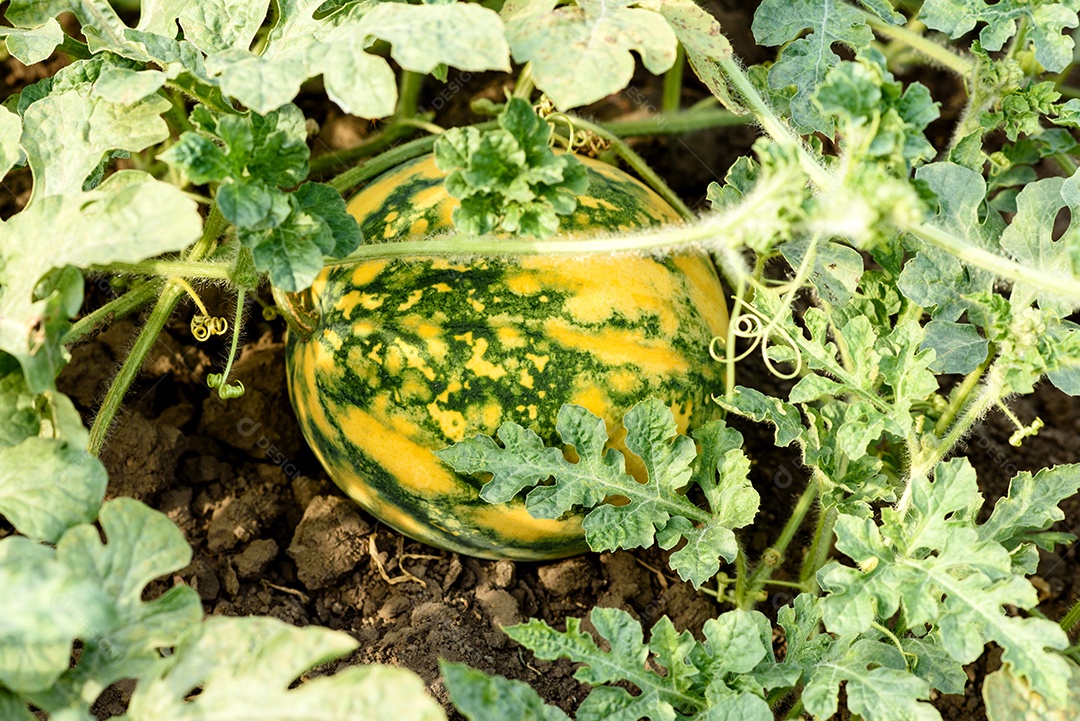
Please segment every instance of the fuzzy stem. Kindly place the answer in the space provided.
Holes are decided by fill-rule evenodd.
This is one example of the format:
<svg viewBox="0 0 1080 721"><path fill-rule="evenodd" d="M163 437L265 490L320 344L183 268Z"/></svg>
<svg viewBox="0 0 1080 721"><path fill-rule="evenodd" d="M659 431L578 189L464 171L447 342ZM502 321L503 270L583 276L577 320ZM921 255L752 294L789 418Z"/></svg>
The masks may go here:
<svg viewBox="0 0 1080 721"><path fill-rule="evenodd" d="M1013 283L1022 283L1039 287L1043 293L1080 302L1080 279L1073 277L1066 277L1062 274L1053 274L1023 265L1002 256L992 253L956 237L945 231L927 223L915 223L902 229L931 244L946 251L972 266L979 267Z"/></svg>
<svg viewBox="0 0 1080 721"><path fill-rule="evenodd" d="M242 286L238 291L233 328L233 332L226 366L221 376L221 381L218 387L219 397L222 397L222 389L227 386L231 369L236 358L238 345L243 317L243 313L245 297L245 290Z"/></svg>
<svg viewBox="0 0 1080 721"><path fill-rule="evenodd" d="M975 69L975 63L944 46L934 42L923 35L903 26L889 24L870 12L859 9L866 23L878 33L891 39L902 43L921 53L936 63L967 79L971 77Z"/></svg>
<svg viewBox="0 0 1080 721"><path fill-rule="evenodd" d="M782 560L787 548L791 543L818 496L818 484L810 483L800 496L789 518L785 524L777 540L770 548L765 550L765 554L774 554ZM764 586L779 563L767 563L763 560L758 563L748 581L743 595L738 600L741 608L750 608L753 604L753 598Z"/></svg>
<svg viewBox="0 0 1080 721"><path fill-rule="evenodd" d="M93 271L104 272L114 274L152 276L168 278L197 278L211 280L226 280L230 278L230 266L224 263L157 260L152 259L134 263L128 263L118 262L92 267Z"/></svg>
<svg viewBox="0 0 1080 721"><path fill-rule="evenodd" d="M64 338L64 345L73 346L87 337L99 326L114 322L139 310L161 293L165 283L163 279L155 279L138 286L84 316L73 324Z"/></svg>
<svg viewBox="0 0 1080 721"><path fill-rule="evenodd" d="M751 119L747 116L740 116L723 109L712 108L703 110L666 113L659 113L641 120L613 121L604 123L603 127L616 136L624 137L667 135L675 135L718 127L727 127L747 124Z"/></svg>
<svg viewBox="0 0 1080 721"><path fill-rule="evenodd" d="M968 374L957 388L956 394L936 424L934 431L936 435L941 436L949 426L978 384L994 357L994 352L988 352L987 358L974 370Z"/></svg>
<svg viewBox="0 0 1080 721"><path fill-rule="evenodd" d="M679 44L676 58L672 66L664 75L663 90L661 109L666 113L678 112L680 105L683 81L683 76L685 64L685 49Z"/></svg>
<svg viewBox="0 0 1080 721"><path fill-rule="evenodd" d="M532 65L531 61L525 64L519 74L512 93L512 97L529 100L535 87L535 83L532 71Z"/></svg>
<svg viewBox="0 0 1080 721"><path fill-rule="evenodd" d="M1063 631L1070 633L1080 621L1080 599L1078 599L1061 620L1059 624Z"/></svg>
<svg viewBox="0 0 1080 721"><path fill-rule="evenodd" d="M682 215L684 219L691 219L695 217L693 212L652 168L644 159L613 133L608 129L573 115L572 120L574 124L602 138L610 143L614 151L663 198Z"/></svg>
<svg viewBox="0 0 1080 721"><path fill-rule="evenodd" d="M171 281L165 287L160 297L117 375L111 383L101 407L95 417L89 435L88 450L91 455L99 455L109 429L132 383L139 372L146 357L179 301L187 293L179 283ZM205 222L202 236L192 248L187 261L198 261L211 253L218 238L227 224L216 205Z"/></svg>
<svg viewBox="0 0 1080 721"><path fill-rule="evenodd" d="M775 113L753 85L734 57L728 57L717 60L718 65L739 97L750 109L765 132L778 144L795 150L802 168L819 188L825 189L833 186L833 180L829 173L806 147L798 135L785 124Z"/></svg>
<svg viewBox="0 0 1080 721"><path fill-rule="evenodd" d="M800 582L806 590L812 591L816 586L815 576L822 566L827 562L832 545L833 528L838 515L836 507L829 507L819 514L813 539L809 550L804 559L803 565L800 571Z"/></svg>

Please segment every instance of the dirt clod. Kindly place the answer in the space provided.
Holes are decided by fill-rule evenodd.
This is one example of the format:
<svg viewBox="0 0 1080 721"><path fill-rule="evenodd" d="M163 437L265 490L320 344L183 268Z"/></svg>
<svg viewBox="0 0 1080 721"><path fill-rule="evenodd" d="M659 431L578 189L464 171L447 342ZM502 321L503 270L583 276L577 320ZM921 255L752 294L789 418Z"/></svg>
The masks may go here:
<svg viewBox="0 0 1080 721"><path fill-rule="evenodd" d="M234 560L236 572L240 578L251 579L260 576L279 553L279 548L276 542L271 539L260 539L252 542L240 555L236 556Z"/></svg>
<svg viewBox="0 0 1080 721"><path fill-rule="evenodd" d="M371 524L362 517L356 505L347 499L336 496L317 496L309 504L295 532L287 551L296 563L298 579L310 590L323 588L353 569L366 553L366 544L361 541L371 530Z"/></svg>

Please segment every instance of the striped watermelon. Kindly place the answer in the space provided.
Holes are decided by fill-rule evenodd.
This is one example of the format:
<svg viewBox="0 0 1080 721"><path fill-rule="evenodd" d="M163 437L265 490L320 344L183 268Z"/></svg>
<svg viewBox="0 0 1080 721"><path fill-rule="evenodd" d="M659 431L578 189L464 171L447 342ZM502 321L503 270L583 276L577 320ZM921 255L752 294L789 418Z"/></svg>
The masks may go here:
<svg viewBox="0 0 1080 721"><path fill-rule="evenodd" d="M635 256L532 256L455 261L429 257L364 261L324 270L301 302L318 320L307 329L291 328L286 342L290 395L304 434L332 479L352 498L378 518L408 536L442 548L485 558L546 559L585 551L579 515L549 521L531 518L520 500L493 506L479 499L480 479L458 475L432 453L477 433L492 434L507 419L531 428L552 443L557 412L564 403L576 403L607 419L617 447L622 443L617 421L635 402L654 394L669 402L683 430L713 416L709 394L718 390L718 370L707 353L710 339L725 332L727 318L721 286L709 257L695 252L662 259ZM368 241L390 241L447 228L456 200L447 195L430 155L389 172L363 190L349 204ZM623 229L678 219L674 211L647 188L616 168L587 159L591 184L574 215L565 217L560 232L588 229Z"/></svg>

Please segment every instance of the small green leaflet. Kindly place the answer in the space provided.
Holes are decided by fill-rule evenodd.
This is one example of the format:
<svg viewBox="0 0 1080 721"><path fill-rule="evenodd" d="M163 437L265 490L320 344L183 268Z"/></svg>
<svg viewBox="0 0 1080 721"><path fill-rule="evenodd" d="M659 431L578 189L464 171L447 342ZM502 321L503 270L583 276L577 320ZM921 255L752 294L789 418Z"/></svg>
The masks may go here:
<svg viewBox="0 0 1080 721"><path fill-rule="evenodd" d="M925 0L917 17L930 28L944 32L953 38L958 38L974 29L977 24L983 24L978 38L985 50L998 51L1017 33L1019 20L1026 20L1027 36L1034 46L1036 59L1050 72L1059 72L1072 61L1074 43L1071 35L1062 33L1063 29L1077 27L1080 4L1077 0L1052 1L1048 0L998 0L994 3L983 0Z"/></svg>
<svg viewBox="0 0 1080 721"><path fill-rule="evenodd" d="M450 663L441 659L439 664L452 704L470 721L487 721L496 717L501 721L571 721L569 716L558 707L546 705L536 692L527 684L497 676L491 676L462 664Z"/></svg>
<svg viewBox="0 0 1080 721"><path fill-rule="evenodd" d="M181 250L195 241L201 233L201 220L196 204L174 186L155 180L143 172L126 170L115 173L93 191L41 198L0 226L0 349L16 357L23 367L30 392L37 393L53 388L55 376L66 360L58 341L63 332L41 338L41 328L52 323L65 324L82 303L82 281L77 271L57 277L65 282L44 289L43 299L34 300L38 281L51 269L71 265L82 267L113 262L136 262L161 253Z"/></svg>
<svg viewBox="0 0 1080 721"><path fill-rule="evenodd" d="M307 176L309 152L303 113L291 103L265 115L214 115L200 105L191 117L201 132L186 132L161 158L183 171L195 184L220 183L216 198L223 216L237 227L237 238L251 251L257 271L268 273L272 284L291 293L307 287L324 266L324 256L344 257L362 242L359 226L348 213L342 196L326 184L304 183L291 193L280 189L296 185Z"/></svg>
<svg viewBox="0 0 1080 721"><path fill-rule="evenodd" d="M453 212L453 223L462 231L478 235L498 231L542 238L557 233L560 217L571 214L577 206L576 196L585 192L589 182L585 166L573 155L567 153L556 155L548 143L552 128L536 114L528 102L519 98L510 98L499 118L500 129L481 134L474 128L451 129L439 136L434 145L435 162L440 169L449 173L445 181L447 191L462 202Z"/></svg>
<svg viewBox="0 0 1080 721"><path fill-rule="evenodd" d="M4 39L5 45L12 56L27 65L35 64L43 61L48 58L63 41L64 37L63 29L55 18L49 18L42 25L35 27L0 27L0 38Z"/></svg>
<svg viewBox="0 0 1080 721"><path fill-rule="evenodd" d="M1035 591L1028 581L1014 572L1009 548L1003 543L1015 544L994 521L985 532L974 522L982 501L974 473L966 459L955 459L937 466L933 483L925 477L912 478L911 508L902 519L894 510L882 514L882 522L840 514L836 525L837 549L859 564L858 569L833 563L820 571L818 581L828 594L821 601L827 630L841 634L865 633L876 619L889 619L902 605L907 628L918 629L927 626L939 632L942 647L957 663L969 663L983 652L985 644L993 640L1004 649L1003 662L1015 673L1027 679L1038 692L1059 703L1068 696L1068 662L1052 650L1066 648L1068 639L1057 624L1043 619L1007 616L1006 606L1028 609L1038 603ZM1032 479L1021 478L1010 488L1010 496L997 503L1005 520L1029 519L1033 529L1045 528L1059 512L1032 509ZM1062 467L1040 478L1050 488L1038 502L1055 504L1077 490L1076 467Z"/></svg>
<svg viewBox="0 0 1080 721"><path fill-rule="evenodd" d="M332 675L319 676L292 688L296 679L310 669L346 655L357 647L357 642L346 634L312 626L300 629L272 618L212 616L176 646L173 662L156 666L156 673L139 681L123 721L157 721L166 718L176 721L197 721L208 718L258 718L262 721L309 721L314 718L392 718L398 721L446 721L441 708L425 691L423 683L414 673L400 668L374 665L349 667Z"/></svg>
<svg viewBox="0 0 1080 721"><path fill-rule="evenodd" d="M581 630L580 619L568 618L565 632L558 632L539 619L503 629L511 638L532 650L539 659L568 658L581 665L574 677L594 687L577 711L577 721L602 721L606 719L674 719L678 716L706 721L735 718L751 721L771 721L772 715L763 697L767 687L756 680L756 672L775 664L771 647L771 628L761 613L733 610L706 622L703 629L704 642L698 642L686 631L679 634L666 616L653 626L647 643L641 625L622 609L597 607L591 611L590 620L600 637L608 642L610 650L601 650L591 636ZM622 688L606 684L629 680L641 693L632 695ZM779 674L772 677L784 686L795 683L789 674Z"/></svg>
<svg viewBox="0 0 1080 721"><path fill-rule="evenodd" d="M536 518L556 518L579 507L588 511L583 523L588 544L594 551L651 546L655 539L664 548L672 548L683 538L688 544L671 556L670 563L682 578L699 587L717 574L720 558L732 562L739 550L731 529L748 525L756 514L759 498L748 482L749 461L741 451L742 436L719 421L709 423L694 434L704 451L696 456L694 439L677 434L674 416L662 401L652 397L633 406L623 418L628 449L642 459L648 472L648 483L641 483L625 471L625 457L616 450L604 447L608 441L605 421L579 406L567 404L560 409L556 427L563 443L575 447L580 460L571 464L557 447L546 447L539 435L512 422L504 423L498 430L501 447L491 437L479 435L437 452L438 456L460 473L489 472L494 476L481 490L481 498L492 503L505 503L533 485L525 500L527 510ZM705 492L711 511L703 511L686 498L684 488L695 482ZM622 496L630 501L622 507L603 503L610 496Z"/></svg>

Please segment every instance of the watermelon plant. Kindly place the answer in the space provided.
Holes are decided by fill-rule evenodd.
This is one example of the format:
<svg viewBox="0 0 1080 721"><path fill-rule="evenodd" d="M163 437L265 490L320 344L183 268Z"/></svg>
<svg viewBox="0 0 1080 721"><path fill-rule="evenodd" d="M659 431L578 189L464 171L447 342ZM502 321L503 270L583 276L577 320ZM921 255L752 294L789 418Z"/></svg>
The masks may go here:
<svg viewBox="0 0 1080 721"><path fill-rule="evenodd" d="M1080 2L1036 0L852 0L762 0L749 31L769 62L744 66L714 16L690 0L524 0L414 3L367 0L182 0L111 3L101 0L10 0L0 30L8 54L27 66L48 62L45 78L8 96L0 110L0 172L33 180L26 203L0 224L0 556L0 719L87 719L103 690L124 678L137 681L124 718L445 718L409 670L364 665L296 683L304 673L357 647L349 635L262 618L205 618L196 592L182 585L160 594L151 583L189 564L192 551L169 517L129 498L105 499L109 477L98 457L130 387L167 321L181 311L196 339L232 334L225 367L205 380L225 400L245 392L232 370L249 298L272 294L288 324L288 386L301 428L329 474L357 502L410 536L464 553L520 559L659 545L674 573L725 605L697 638L664 619L648 629L620 609L595 608L560 631L536 619L505 630L540 659L572 658L589 690L576 718L722 719L829 718L840 711L871 721L939 718L935 697L965 691L966 666L997 645L1002 663L981 685L990 718L1073 718L1077 709L1080 603L1058 619L1041 612L1033 583L1040 555L1074 539L1054 526L1080 488L1077 464L1015 474L1007 494L988 503L962 443L992 409L1015 422L1014 446L1041 431L1041 419L1017 417L1008 404L1043 383L1080 396L1080 233L1077 229L1080 91L1070 85ZM752 152L717 172L703 213L694 213L622 138L706 131L740 123L760 129ZM88 429L55 381L75 342L145 308L139 331ZM808 478L780 529L761 526L750 458L732 417L772 426L776 446L796 448ZM566 718L526 685L447 662L442 671L452 704L469 719ZM352 150L315 157L300 94L321 93L343 113L382 122ZM420 109L423 94L459 73L484 73L497 90L472 104L482 123L452 128ZM615 94L637 99L636 58L663 82L661 107L642 119L598 123L581 108ZM953 75L965 108L946 129L934 124L945 101L919 80L928 67ZM754 354L788 386L777 394L739 383L738 361ZM86 277L111 277L122 291L102 306L84 307ZM236 297L231 317L213 316L199 294L210 283ZM712 97L683 109L687 65ZM792 602L767 615L761 608L768 587L791 590ZM747 542L746 527L772 539L760 553Z"/></svg>

